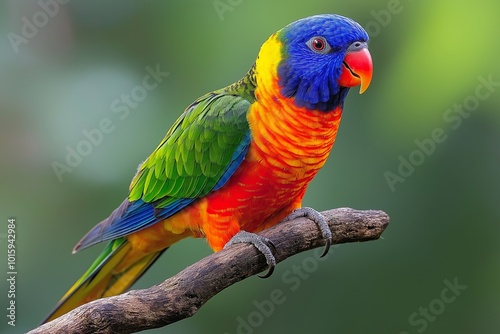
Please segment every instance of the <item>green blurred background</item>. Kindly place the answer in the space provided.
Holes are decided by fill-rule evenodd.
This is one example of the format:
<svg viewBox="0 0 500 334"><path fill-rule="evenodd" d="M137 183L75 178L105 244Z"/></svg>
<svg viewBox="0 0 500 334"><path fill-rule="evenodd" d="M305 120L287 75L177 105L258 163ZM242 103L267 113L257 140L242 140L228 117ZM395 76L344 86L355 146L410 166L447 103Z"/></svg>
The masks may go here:
<svg viewBox="0 0 500 334"><path fill-rule="evenodd" d="M279 264L274 275L266 281L253 277L231 287L209 301L194 317L150 333L383 333L394 334L423 333L500 333L500 130L500 49L499 2L491 0L461 1L364 0L360 1L306 1L218 0L219 13L211 1L109 0L105 2L74 0L59 6L56 14L45 22L39 1L0 1L0 158L2 226L0 236L2 255L6 250L7 218L17 218L17 253L16 328L7 325L6 315L1 316L0 333L20 333L35 327L73 282L83 273L103 247L99 245L72 256L71 248L91 227L104 218L122 201L137 164L147 157L185 106L205 92L224 86L240 78L252 64L261 44L275 31L294 20L317 13L338 13L355 19L369 31L375 70L371 88L361 97L353 89L346 102L344 118L331 159L310 186L304 204L320 210L346 206L361 209L383 209L391 216L391 223L382 240L336 247L327 260L317 264L295 290L285 278L293 267L312 263L313 251L299 255ZM212 252L203 240L186 240L172 247L134 287L148 287L170 276ZM60 183L51 165L55 161L64 163L68 145L74 149L85 138L81 131L95 129L107 117L114 127L70 173L64 173ZM170 74L126 115L113 113L113 103L142 83L148 66ZM269 314L259 316L256 304L268 299L275 288L282 291L286 299ZM30 38L14 47L9 37L22 34L24 18L33 22L34 15L42 27ZM401 159L411 159L418 165L390 187L386 179L388 171L397 175ZM440 128L446 137L432 149L428 137ZM7 308L6 279L1 279L1 310ZM425 142L429 154L420 153L416 141ZM461 114L452 109L464 102L469 110ZM445 281L463 286L454 295ZM0 267L7 272L5 256L0 257ZM480 78L494 82L485 87Z"/></svg>

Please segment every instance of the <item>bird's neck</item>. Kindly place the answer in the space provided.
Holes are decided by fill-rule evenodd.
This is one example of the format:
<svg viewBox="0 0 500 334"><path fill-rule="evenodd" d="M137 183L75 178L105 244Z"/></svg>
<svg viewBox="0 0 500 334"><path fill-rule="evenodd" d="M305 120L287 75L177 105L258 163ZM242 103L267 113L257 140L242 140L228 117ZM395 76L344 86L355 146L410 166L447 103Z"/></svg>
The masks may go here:
<svg viewBox="0 0 500 334"><path fill-rule="evenodd" d="M275 76L277 75L276 70L277 67L282 58L281 54L281 42L278 41L276 32L262 45L257 60L243 78L236 82L228 86L223 89L224 92L240 96L245 98L251 102L255 102L255 91L258 86L263 86L270 81L274 82ZM274 74L270 70L274 67Z"/></svg>
<svg viewBox="0 0 500 334"><path fill-rule="evenodd" d="M256 64L254 63L253 65L243 78L236 82L224 88L224 92L240 96L246 99L250 102L254 102L255 100L256 79L256 75L255 70Z"/></svg>

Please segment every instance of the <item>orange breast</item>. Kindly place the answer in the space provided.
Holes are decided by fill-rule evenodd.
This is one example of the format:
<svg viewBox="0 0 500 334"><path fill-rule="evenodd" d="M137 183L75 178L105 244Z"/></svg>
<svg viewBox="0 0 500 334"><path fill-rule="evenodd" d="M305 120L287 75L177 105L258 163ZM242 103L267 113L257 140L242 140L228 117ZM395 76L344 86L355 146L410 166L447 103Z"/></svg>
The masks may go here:
<svg viewBox="0 0 500 334"><path fill-rule="evenodd" d="M270 94L257 90L257 102L253 104L248 115L252 137L250 148L244 161L225 186L193 204L193 209L198 210L197 214L202 222L201 227L211 246L215 250L221 249L225 244L240 228L252 232L256 232L278 223L292 211L300 206L306 189L309 183L324 164L334 143L341 117L341 108L327 113L296 107L290 99L266 99Z"/></svg>
<svg viewBox="0 0 500 334"><path fill-rule="evenodd" d="M324 164L334 143L341 117L341 109L326 113L298 108L285 99L279 101L262 98L253 104L248 115L252 137L250 148L243 162L235 173L222 188L196 201L185 209L164 221L129 236L130 241L136 249L142 249L145 253L164 248L187 236L206 237L210 246L215 251L221 250L230 238L242 229L251 232L257 232L278 223L295 209L300 207L304 194L309 183Z"/></svg>

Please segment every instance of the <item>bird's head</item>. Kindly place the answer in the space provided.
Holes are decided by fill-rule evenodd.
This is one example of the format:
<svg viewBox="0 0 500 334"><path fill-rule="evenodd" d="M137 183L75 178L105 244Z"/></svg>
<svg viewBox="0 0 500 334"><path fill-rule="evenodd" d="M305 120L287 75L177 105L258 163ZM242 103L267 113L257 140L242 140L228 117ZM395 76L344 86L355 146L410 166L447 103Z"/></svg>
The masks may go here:
<svg viewBox="0 0 500 334"><path fill-rule="evenodd" d="M360 93L364 92L369 86L372 75L372 63L371 56L367 48L369 37L365 30L356 22L348 18L337 15L317 15L293 22L276 33L266 42L271 44L270 48L280 48L279 54L274 54L280 59L275 64L277 78L280 92L284 97L292 98L297 106L315 110L330 111L342 105L349 88L360 85ZM259 56L269 57L270 50L266 50L264 45Z"/></svg>

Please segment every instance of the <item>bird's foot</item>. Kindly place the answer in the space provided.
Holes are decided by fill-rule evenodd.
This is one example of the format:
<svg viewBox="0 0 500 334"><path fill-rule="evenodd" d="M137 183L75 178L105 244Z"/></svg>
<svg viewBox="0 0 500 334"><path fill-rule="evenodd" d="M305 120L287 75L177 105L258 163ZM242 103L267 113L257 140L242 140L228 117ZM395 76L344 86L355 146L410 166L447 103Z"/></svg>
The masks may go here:
<svg viewBox="0 0 500 334"><path fill-rule="evenodd" d="M308 218L316 223L320 230L323 238L325 239L325 247L321 257L324 257L328 252L332 243L333 239L332 233L327 222L325 217L320 213L314 209L309 207L302 207L294 211L283 220L283 222L291 220L302 217Z"/></svg>
<svg viewBox="0 0 500 334"><path fill-rule="evenodd" d="M260 236L256 234L244 231L240 231L229 240L224 247L225 250L232 245L238 243L249 243L253 245L265 256L267 264L269 268L267 273L262 276L259 275L260 278L266 278L271 276L273 272L276 265L276 261L272 251L271 246L275 251L275 245L270 239Z"/></svg>

